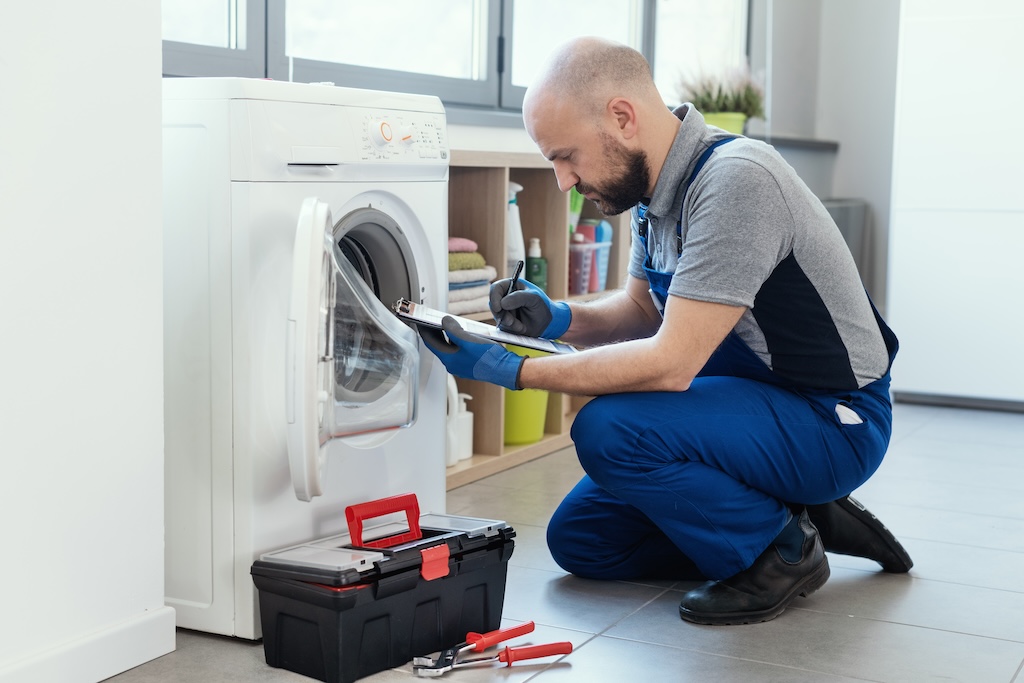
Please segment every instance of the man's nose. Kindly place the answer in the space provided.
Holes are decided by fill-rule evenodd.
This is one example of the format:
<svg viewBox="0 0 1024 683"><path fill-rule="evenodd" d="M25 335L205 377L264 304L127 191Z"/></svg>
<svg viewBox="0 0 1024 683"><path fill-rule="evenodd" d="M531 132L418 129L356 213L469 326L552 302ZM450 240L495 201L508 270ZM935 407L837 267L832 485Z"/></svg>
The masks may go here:
<svg viewBox="0 0 1024 683"><path fill-rule="evenodd" d="M580 178L563 162L555 161L553 165L554 170L559 189L563 192L567 192L579 182Z"/></svg>

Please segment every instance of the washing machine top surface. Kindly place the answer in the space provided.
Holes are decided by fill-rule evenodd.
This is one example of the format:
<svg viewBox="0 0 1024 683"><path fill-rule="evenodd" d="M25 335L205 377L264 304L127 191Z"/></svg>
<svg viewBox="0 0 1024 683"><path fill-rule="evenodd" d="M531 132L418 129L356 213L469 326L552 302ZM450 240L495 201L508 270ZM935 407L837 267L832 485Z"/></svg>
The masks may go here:
<svg viewBox="0 0 1024 683"><path fill-rule="evenodd" d="M184 99L257 100L361 107L430 113L445 113L440 99L435 96L352 88L335 85L331 83L299 83L266 79L227 77L192 77L186 78L163 78L163 96L165 100Z"/></svg>

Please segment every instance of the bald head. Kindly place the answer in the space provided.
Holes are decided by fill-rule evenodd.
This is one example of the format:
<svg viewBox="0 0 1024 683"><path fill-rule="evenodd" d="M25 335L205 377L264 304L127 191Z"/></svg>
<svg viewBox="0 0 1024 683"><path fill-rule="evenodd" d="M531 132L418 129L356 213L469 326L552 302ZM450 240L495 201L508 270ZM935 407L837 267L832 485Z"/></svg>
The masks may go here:
<svg viewBox="0 0 1024 683"><path fill-rule="evenodd" d="M580 114L595 116L600 114L609 100L615 97L625 97L640 101L655 101L661 104L661 98L653 82L650 67L641 53L625 45L596 37L583 37L572 40L558 48L548 61L539 77L528 89L524 102L524 110L542 100L553 97L576 104Z"/></svg>
<svg viewBox="0 0 1024 683"><path fill-rule="evenodd" d="M523 119L526 130L544 156L551 161L561 190L567 191L573 186L607 214L620 213L652 193L654 183L682 122L666 106L653 82L649 65L640 53L626 46L599 38L586 37L573 40L556 50L539 77L527 91L523 105Z"/></svg>

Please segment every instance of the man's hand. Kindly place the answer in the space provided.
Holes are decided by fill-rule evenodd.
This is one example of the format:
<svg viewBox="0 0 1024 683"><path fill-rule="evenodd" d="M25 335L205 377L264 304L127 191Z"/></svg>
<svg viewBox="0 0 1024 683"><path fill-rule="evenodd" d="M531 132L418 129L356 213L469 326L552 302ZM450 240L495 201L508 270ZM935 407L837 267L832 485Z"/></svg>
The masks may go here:
<svg viewBox="0 0 1024 683"><path fill-rule="evenodd" d="M518 390L518 376L525 358L508 351L501 345L465 331L452 316L445 316L442 320L442 330L417 326L419 333L425 344L441 361L450 373L459 377L484 381L500 385L512 390Z"/></svg>
<svg viewBox="0 0 1024 683"><path fill-rule="evenodd" d="M568 304L561 302L553 303L539 287L523 279L518 279L515 291L507 294L511 279L503 279L492 283L489 294L489 307L500 329L516 334L551 339L558 339L568 330L571 320L571 312Z"/></svg>

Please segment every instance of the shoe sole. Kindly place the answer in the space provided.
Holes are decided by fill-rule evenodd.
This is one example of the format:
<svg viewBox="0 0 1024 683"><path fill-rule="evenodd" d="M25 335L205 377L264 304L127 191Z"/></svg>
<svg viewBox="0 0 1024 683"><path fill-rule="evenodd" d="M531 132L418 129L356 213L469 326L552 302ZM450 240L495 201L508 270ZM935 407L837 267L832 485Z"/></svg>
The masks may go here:
<svg viewBox="0 0 1024 683"><path fill-rule="evenodd" d="M890 573L907 573L913 566L913 561L907 552L895 537L876 516L869 511L854 498L848 496L835 501L837 505L861 523L870 528L879 529L884 533L878 534L892 554L898 558L898 564L886 563L876 559L882 567L883 571Z"/></svg>
<svg viewBox="0 0 1024 683"><path fill-rule="evenodd" d="M731 614L701 614L685 609L681 604L679 610L681 619L690 623L705 625L737 625L759 623L770 621L780 615L797 596L806 597L813 593L824 585L830 576L830 570L827 558L823 558L819 565L806 576L777 604L765 610Z"/></svg>

